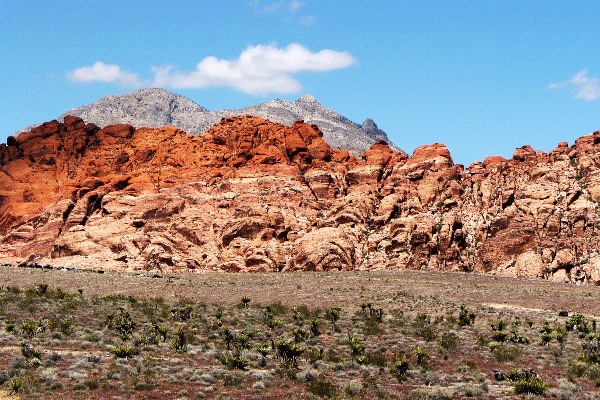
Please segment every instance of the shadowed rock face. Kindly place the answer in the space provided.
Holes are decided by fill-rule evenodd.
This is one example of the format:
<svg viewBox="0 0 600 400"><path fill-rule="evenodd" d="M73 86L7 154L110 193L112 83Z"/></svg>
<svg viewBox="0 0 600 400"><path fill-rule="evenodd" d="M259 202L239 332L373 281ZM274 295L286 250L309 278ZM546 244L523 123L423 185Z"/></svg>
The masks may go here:
<svg viewBox="0 0 600 400"><path fill-rule="evenodd" d="M299 122L286 126L249 116L227 118L198 137L172 127L135 129L129 125L112 125L101 129L78 118L66 116L63 123L50 121L0 146L0 257L15 262L26 260L58 266L126 270L196 270L241 271L424 269L461 270L543 278L567 282L600 284L600 270L598 205L600 201L600 131L578 139L571 148L564 142L548 154L524 146L516 150L512 160L492 156L467 168L454 164L446 146L439 144L419 146L410 157L392 150L383 140L375 143L360 160L326 145L319 127Z"/></svg>

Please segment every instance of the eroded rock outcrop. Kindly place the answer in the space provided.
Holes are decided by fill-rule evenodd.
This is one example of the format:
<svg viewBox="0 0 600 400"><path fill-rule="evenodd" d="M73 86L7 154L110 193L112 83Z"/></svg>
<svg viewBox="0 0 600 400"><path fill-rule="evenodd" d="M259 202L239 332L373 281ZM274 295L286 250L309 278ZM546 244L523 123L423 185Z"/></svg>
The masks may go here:
<svg viewBox="0 0 600 400"><path fill-rule="evenodd" d="M516 150L511 160L492 156L467 168L454 164L448 149L440 144L420 146L411 156L393 151L383 140L375 143L360 160L326 145L317 126L298 122L288 127L251 116L225 118L203 135L193 136L173 127L135 129L127 124L99 128L74 117L66 117L63 123L52 121L23 134L0 147L0 256L9 260L26 260L41 264L125 270L182 270L253 271L413 269L471 270L480 272L544 278L562 282L600 284L599 220L600 183L600 131L578 139L572 147L563 142L548 154L525 146Z"/></svg>

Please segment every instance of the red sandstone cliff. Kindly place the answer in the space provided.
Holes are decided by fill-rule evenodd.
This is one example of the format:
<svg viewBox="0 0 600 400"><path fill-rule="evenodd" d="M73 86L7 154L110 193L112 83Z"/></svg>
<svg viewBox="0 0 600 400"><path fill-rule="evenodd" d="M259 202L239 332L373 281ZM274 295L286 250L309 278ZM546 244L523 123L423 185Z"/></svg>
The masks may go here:
<svg viewBox="0 0 600 400"><path fill-rule="evenodd" d="M71 267L140 270L158 269L239 271L413 269L464 270L546 278L559 281L600 284L599 220L600 186L600 132L579 138L571 148L564 142L547 155L528 146L517 149L511 161L492 156L467 168L454 164L446 147L440 144L422 146L410 157L395 152L379 141L358 160L325 144L317 127L298 122L288 128L253 116L227 118L201 136L193 136L171 127L152 129L115 125L100 129L75 117L66 117L64 124L51 121L0 146L0 258Z"/></svg>

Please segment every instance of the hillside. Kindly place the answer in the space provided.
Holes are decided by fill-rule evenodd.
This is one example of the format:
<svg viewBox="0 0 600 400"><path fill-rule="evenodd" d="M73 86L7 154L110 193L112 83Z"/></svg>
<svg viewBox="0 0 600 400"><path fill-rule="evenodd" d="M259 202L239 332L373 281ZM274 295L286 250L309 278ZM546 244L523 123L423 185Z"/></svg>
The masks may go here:
<svg viewBox="0 0 600 400"><path fill-rule="evenodd" d="M135 129L128 124L100 128L75 117L47 123L0 146L0 228L4 235L0 241L0 254L6 261L119 270L236 271L357 270L425 269L459 270L543 278L561 282L600 283L599 221L597 209L600 198L600 131L578 139L572 147L563 142L548 154L525 146L516 150L511 160L492 156L467 168L454 164L446 146L438 144L420 146L411 156L393 151L385 142L376 142L360 160L328 146L317 126L298 122L289 127L252 116L227 118L198 137L172 127Z"/></svg>

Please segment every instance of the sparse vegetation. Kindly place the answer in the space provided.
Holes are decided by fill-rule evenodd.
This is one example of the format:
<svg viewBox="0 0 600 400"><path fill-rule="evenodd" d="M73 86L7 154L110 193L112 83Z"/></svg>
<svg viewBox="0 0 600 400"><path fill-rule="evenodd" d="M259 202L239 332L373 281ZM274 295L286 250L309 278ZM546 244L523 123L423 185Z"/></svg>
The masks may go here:
<svg viewBox="0 0 600 400"><path fill-rule="evenodd" d="M97 296L86 286L86 295L70 295L81 283L58 290L51 284L32 282L29 287L0 287L0 379L5 392L28 398L134 398L137 391L149 398L159 398L168 391L178 398L236 398L261 397L266 391L282 398L298 399L333 398L477 398L488 399L516 395L554 396L568 399L578 393L600 394L600 336L594 332L593 317L575 313L561 320L555 313L495 307L475 302L469 304L405 290L374 295L359 286L348 288L343 294L356 292L364 298L345 307L333 306L339 297L320 306L282 303L276 299L245 301L241 293L226 304L208 304L183 296L170 300L116 294ZM251 292L252 299L262 299L256 292ZM293 283L301 289L310 285Z"/></svg>

